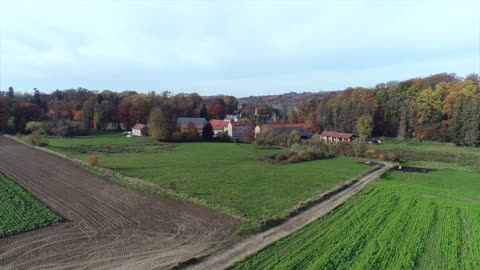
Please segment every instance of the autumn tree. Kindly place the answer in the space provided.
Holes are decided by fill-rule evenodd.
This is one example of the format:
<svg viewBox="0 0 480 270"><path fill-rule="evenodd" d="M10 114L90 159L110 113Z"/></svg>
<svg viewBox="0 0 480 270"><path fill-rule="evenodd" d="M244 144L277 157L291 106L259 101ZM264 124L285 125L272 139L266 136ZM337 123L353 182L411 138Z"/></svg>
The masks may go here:
<svg viewBox="0 0 480 270"><path fill-rule="evenodd" d="M176 123L171 116L167 115L159 107L155 107L151 112L149 117L148 126L150 136L152 139L157 141L162 140L166 140L170 138L175 128Z"/></svg>
<svg viewBox="0 0 480 270"><path fill-rule="evenodd" d="M41 112L40 108L36 105L29 102L23 102L21 103L16 105L13 110L13 115L14 119L13 119L15 131L19 132L23 132L27 123L28 122L33 121L37 121L41 120Z"/></svg>
<svg viewBox="0 0 480 270"><path fill-rule="evenodd" d="M441 92L437 90L431 88L427 88L420 92L420 93L416 100L416 123L421 125L429 122L433 122L438 121L442 117L441 113L443 108L442 97Z"/></svg>
<svg viewBox="0 0 480 270"><path fill-rule="evenodd" d="M238 107L238 103L237 99L233 96L224 96L223 99L224 106L224 110L225 114L232 114L236 111Z"/></svg>
<svg viewBox="0 0 480 270"><path fill-rule="evenodd" d="M373 122L371 117L369 116L361 116L357 121L356 129L359 136L364 139L370 136L373 130Z"/></svg>
<svg viewBox="0 0 480 270"><path fill-rule="evenodd" d="M10 117L10 111L9 106L8 97L0 97L0 132L2 132L7 131L8 127L8 121Z"/></svg>

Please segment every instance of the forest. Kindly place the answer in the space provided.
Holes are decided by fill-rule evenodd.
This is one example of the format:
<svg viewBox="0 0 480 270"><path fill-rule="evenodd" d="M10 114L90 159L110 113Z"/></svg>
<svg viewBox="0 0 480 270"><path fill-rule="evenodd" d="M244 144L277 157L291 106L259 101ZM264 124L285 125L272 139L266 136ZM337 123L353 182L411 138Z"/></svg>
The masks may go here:
<svg viewBox="0 0 480 270"><path fill-rule="evenodd" d="M452 142L458 145L480 146L480 87L478 74L471 74L462 79L454 74L441 73L426 77L378 84L373 88L350 88L343 91L329 93L318 99L309 100L296 110L290 113L290 120L308 122L314 131L332 130L340 132L358 133L360 123L369 125L369 132L371 136L386 137L397 137L401 139L415 138L413 139L447 142Z"/></svg>
<svg viewBox="0 0 480 270"><path fill-rule="evenodd" d="M286 104L240 104L236 97L227 95L203 97L196 93L175 95L167 91L159 93L151 92L145 94L132 91L115 92L107 90L101 91L92 91L84 88L61 90L56 90L47 95L33 88L33 94L16 92L12 86L6 91L0 91L0 131L11 133L23 133L28 131L27 123L32 121L43 122L47 133L60 136L81 135L92 131L129 129L138 122L165 128L156 139L166 139L175 133L175 125L177 117L204 117L208 119L222 119L229 114L241 114L256 124L263 124L274 113L280 117L282 122L305 123L314 131L332 130L340 132L363 133L367 136L409 138L446 142L452 142L458 145L480 146L480 79L478 74L469 74L464 79L452 73L440 73L428 77L382 83L370 88L356 87L341 91L325 92L302 103L288 110Z"/></svg>

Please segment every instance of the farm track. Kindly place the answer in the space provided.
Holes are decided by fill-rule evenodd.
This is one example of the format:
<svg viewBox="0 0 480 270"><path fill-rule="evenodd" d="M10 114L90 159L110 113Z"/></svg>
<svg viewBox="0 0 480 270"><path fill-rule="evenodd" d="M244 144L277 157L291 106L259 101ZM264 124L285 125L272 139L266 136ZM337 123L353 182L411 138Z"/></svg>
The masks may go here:
<svg viewBox="0 0 480 270"><path fill-rule="evenodd" d="M229 267L249 256L254 254L278 240L298 230L315 221L341 205L364 188L369 183L379 178L386 172L392 168L393 164L385 162L383 167L364 176L357 182L348 188L334 195L330 198L313 206L309 209L288 220L284 223L271 229L248 237L237 243L228 249L222 250L208 257L203 261L189 267L186 269L224 269Z"/></svg>
<svg viewBox="0 0 480 270"><path fill-rule="evenodd" d="M62 223L0 239L0 269L149 269L168 268L180 262L198 255L212 246L221 242L240 225L240 221L204 207L165 198L154 198L149 195L137 193L108 182L73 163L62 158L25 146L5 137L0 137L0 171L10 177L41 202L66 220Z"/></svg>

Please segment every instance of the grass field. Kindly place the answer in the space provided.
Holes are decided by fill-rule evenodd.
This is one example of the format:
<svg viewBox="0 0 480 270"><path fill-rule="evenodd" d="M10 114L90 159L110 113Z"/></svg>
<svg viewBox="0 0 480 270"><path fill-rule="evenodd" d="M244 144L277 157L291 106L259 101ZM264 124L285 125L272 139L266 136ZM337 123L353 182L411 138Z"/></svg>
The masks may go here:
<svg viewBox="0 0 480 270"><path fill-rule="evenodd" d="M199 198L214 206L219 206L253 222L260 222L294 208L297 204L329 189L341 182L352 178L368 170L368 166L361 164L357 159L341 158L284 165L272 164L256 159L279 150L266 149L256 149L253 145L241 144L213 143L154 144L147 138L128 138L114 133L94 136L71 138L49 138L49 148L83 160L92 154L99 154L102 165L127 175L140 178L168 188L174 182L177 191L195 198ZM121 153L113 149L123 149Z"/></svg>
<svg viewBox="0 0 480 270"><path fill-rule="evenodd" d="M480 269L480 174L472 172L444 169L428 173L413 173L391 172L386 175L384 180L374 183L334 212L270 246L235 266L234 269Z"/></svg>
<svg viewBox="0 0 480 270"><path fill-rule="evenodd" d="M61 222L61 218L56 215L36 200L29 194L11 180L0 174L0 238L3 237L21 232L30 230L50 224Z"/></svg>
<svg viewBox="0 0 480 270"><path fill-rule="evenodd" d="M402 142L395 139L387 139L382 144L370 145L369 147L383 150L387 150L396 154L403 161L413 162L422 161L430 162L430 166L438 167L438 162L451 164L453 167L458 166L456 169L463 167L463 170L475 170L480 171L480 148L466 147L461 147L446 143L431 142L425 141L425 142L413 140L409 140ZM440 166L444 166L441 163Z"/></svg>

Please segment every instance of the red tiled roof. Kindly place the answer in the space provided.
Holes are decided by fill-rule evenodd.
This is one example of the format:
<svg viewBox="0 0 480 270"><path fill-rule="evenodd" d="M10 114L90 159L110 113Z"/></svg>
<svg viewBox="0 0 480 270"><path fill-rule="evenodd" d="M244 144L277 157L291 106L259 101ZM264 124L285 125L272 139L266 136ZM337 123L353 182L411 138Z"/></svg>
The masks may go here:
<svg viewBox="0 0 480 270"><path fill-rule="evenodd" d="M131 129L135 129L140 130L146 127L146 125L144 124L137 124Z"/></svg>
<svg viewBox="0 0 480 270"><path fill-rule="evenodd" d="M334 137L339 138L350 138L355 135L354 134L348 133L343 133L331 131L325 131L320 134L322 136Z"/></svg>
<svg viewBox="0 0 480 270"><path fill-rule="evenodd" d="M277 123L273 124L267 124L259 126L262 128L265 127L269 127L273 129L293 128L305 128L305 124L303 123L286 123L284 124L280 123Z"/></svg>
<svg viewBox="0 0 480 270"><path fill-rule="evenodd" d="M204 126L202 125L195 125L196 130L203 130ZM181 127L180 129L182 130L185 130L189 128L189 124L187 124L182 126Z"/></svg>
<svg viewBox="0 0 480 270"><path fill-rule="evenodd" d="M232 126L251 126L253 125L251 121L247 119L242 119L236 122L231 121L233 122L231 122Z"/></svg>
<svg viewBox="0 0 480 270"><path fill-rule="evenodd" d="M210 120L210 124L212 125L212 129L215 130L222 130L228 126L229 121L215 119L211 119L213 120Z"/></svg>

